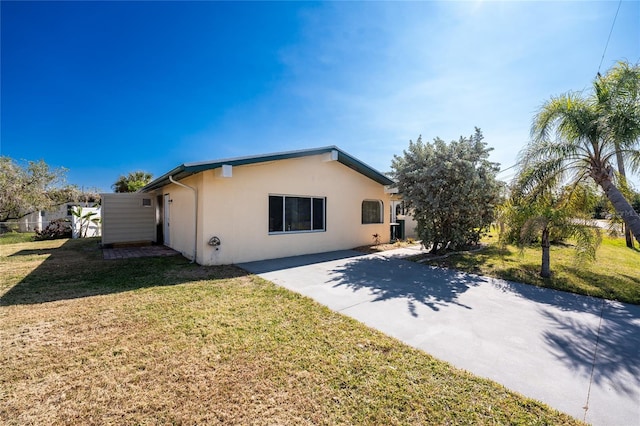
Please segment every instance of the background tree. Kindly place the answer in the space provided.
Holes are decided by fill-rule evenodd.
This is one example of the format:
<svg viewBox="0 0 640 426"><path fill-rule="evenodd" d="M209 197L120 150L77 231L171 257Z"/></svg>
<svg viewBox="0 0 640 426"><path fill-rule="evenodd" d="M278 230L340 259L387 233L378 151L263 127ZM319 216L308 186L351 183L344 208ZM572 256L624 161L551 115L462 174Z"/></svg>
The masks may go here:
<svg viewBox="0 0 640 426"><path fill-rule="evenodd" d="M65 180L66 168L52 168L42 160L37 162L31 161L24 165L18 163L9 157L3 156L0 160L0 222L18 219L32 212L40 210L46 210L61 202L63 195L73 192L73 186L62 186Z"/></svg>
<svg viewBox="0 0 640 426"><path fill-rule="evenodd" d="M142 171L137 171L133 172L130 172L127 176L121 175L118 179L112 186L114 192L119 193L131 192L135 192L142 188L152 180L152 174Z"/></svg>
<svg viewBox="0 0 640 426"><path fill-rule="evenodd" d="M417 232L425 247L431 247L431 253L477 243L483 230L490 226L494 216L494 211L499 199L500 185L495 176L499 170L498 164L490 162L488 158L492 149L487 147L480 129L476 128L475 133L467 139L463 137L448 144L437 137L432 143L423 143L420 136L416 142L410 141L408 149L404 151L402 156L394 156L391 167L394 178L398 184L398 188L418 224Z"/></svg>

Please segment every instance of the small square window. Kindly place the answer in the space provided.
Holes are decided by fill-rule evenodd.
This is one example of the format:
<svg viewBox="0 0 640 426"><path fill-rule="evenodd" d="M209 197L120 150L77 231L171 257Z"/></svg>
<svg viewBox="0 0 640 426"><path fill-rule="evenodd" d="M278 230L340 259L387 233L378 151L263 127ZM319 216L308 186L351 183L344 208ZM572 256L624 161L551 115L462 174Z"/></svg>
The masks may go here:
<svg viewBox="0 0 640 426"><path fill-rule="evenodd" d="M382 201L378 200L364 200L362 203L362 224L375 224L384 222L383 213L383 205Z"/></svg>
<svg viewBox="0 0 640 426"><path fill-rule="evenodd" d="M143 198L142 201L142 206L146 207L150 207L152 205L151 200L150 198Z"/></svg>

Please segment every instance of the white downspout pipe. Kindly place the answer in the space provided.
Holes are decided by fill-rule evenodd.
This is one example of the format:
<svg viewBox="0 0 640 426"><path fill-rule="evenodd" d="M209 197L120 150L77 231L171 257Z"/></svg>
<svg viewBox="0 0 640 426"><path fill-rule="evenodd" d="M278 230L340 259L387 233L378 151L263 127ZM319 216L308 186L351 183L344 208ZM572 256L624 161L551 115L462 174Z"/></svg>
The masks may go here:
<svg viewBox="0 0 640 426"><path fill-rule="evenodd" d="M197 254L197 245L198 229L197 225L198 219L198 196L197 189L184 184L177 181L173 179L173 177L169 174L169 181L179 186L192 190L194 194L194 243L193 258L191 263L195 263Z"/></svg>

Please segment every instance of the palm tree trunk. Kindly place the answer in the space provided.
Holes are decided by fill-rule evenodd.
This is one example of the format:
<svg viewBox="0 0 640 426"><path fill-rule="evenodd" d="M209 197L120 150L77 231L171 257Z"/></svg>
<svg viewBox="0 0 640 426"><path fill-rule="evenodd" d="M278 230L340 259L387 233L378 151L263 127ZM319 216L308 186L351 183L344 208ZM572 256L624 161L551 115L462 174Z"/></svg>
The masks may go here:
<svg viewBox="0 0 640 426"><path fill-rule="evenodd" d="M550 265L550 245L549 230L545 227L542 231L542 239L541 243L542 249L542 262L541 267L540 276L544 278L548 278L551 276Z"/></svg>
<svg viewBox="0 0 640 426"><path fill-rule="evenodd" d="M634 236L637 241L640 242L640 217L627 200L619 189L613 184L606 171L600 170L600 173L593 173L592 175L596 181L604 191L606 196L612 204L617 213L623 220L626 226Z"/></svg>
<svg viewBox="0 0 640 426"><path fill-rule="evenodd" d="M626 188L626 172L624 164L624 160L621 152L618 145L616 145L616 155L618 172L621 178L621 182L623 189ZM629 228L625 224L624 229L625 238L626 242L626 246L629 248L634 248L634 244L631 232Z"/></svg>

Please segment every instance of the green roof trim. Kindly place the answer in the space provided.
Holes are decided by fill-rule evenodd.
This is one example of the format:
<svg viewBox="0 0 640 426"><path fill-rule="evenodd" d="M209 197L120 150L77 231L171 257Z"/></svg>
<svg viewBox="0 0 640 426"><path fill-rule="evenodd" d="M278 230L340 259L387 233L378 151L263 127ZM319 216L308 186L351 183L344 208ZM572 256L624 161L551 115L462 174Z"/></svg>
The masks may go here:
<svg viewBox="0 0 640 426"><path fill-rule="evenodd" d="M148 192L162 187L170 183L169 179L170 175L174 180L180 180L197 173L222 167L224 165L239 166L279 160L290 159L323 154L337 151L338 155L337 161L365 176L383 185L393 185L395 182L382 173L343 151L334 145L325 147L276 153L217 160L204 162L185 163L177 167L143 187L139 192Z"/></svg>

